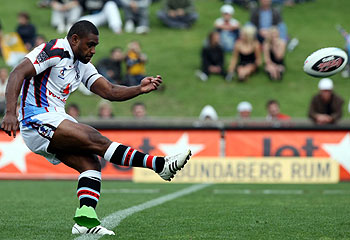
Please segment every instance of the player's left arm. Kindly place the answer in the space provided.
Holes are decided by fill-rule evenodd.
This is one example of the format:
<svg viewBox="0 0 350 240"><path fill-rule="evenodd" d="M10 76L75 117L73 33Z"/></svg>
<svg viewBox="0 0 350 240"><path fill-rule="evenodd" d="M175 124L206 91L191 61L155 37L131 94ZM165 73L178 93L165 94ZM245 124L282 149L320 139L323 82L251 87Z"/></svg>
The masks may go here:
<svg viewBox="0 0 350 240"><path fill-rule="evenodd" d="M135 97L139 95L153 91L158 89L158 88L162 82L162 78L159 74L155 77L151 76L150 77L146 77L142 79L140 84L136 86L129 87L110 83L110 82L103 77L98 78L92 85L90 88L91 91L105 99L112 101L124 101Z"/></svg>

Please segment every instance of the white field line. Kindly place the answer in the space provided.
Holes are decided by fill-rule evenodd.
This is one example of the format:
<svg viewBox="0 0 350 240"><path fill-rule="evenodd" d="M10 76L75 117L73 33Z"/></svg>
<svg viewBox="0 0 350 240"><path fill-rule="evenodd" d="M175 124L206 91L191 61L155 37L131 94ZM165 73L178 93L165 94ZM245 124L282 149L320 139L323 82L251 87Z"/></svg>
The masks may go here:
<svg viewBox="0 0 350 240"><path fill-rule="evenodd" d="M102 193L109 193L114 194L114 193L131 194L150 194L159 193L160 191L160 189L130 189L126 188L124 189L104 189L103 188Z"/></svg>
<svg viewBox="0 0 350 240"><path fill-rule="evenodd" d="M254 190L250 189L213 189L213 194L221 194L225 195L225 194L229 195L230 194L237 194L246 195L253 194L274 195L297 195L308 194L303 190L298 189L292 190L287 190L289 189L284 190L262 189L258 189ZM328 195L339 195L350 194L350 191L346 190L321 190L321 194Z"/></svg>
<svg viewBox="0 0 350 240"><path fill-rule="evenodd" d="M175 199L192 193L201 190L213 184L207 183L209 184L197 184L173 193L157 198L135 206L122 210L117 211L107 216L101 220L101 225L109 229L113 229L119 225L121 221L135 213L139 212L152 207L157 206L164 203ZM75 240L87 240L98 239L102 237L98 235L82 235L79 237L75 238ZM118 235L118 232L115 233Z"/></svg>

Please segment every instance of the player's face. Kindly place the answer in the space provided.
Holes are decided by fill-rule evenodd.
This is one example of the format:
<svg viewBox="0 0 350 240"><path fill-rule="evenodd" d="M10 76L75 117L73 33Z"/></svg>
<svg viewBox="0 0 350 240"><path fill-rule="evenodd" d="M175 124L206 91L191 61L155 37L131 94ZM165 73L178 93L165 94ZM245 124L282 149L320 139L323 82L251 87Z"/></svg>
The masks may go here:
<svg viewBox="0 0 350 240"><path fill-rule="evenodd" d="M80 38L80 40L77 46L77 51L76 58L80 61L85 64L89 62L92 58L95 53L96 53L96 49L95 49L99 42L99 36L91 33L86 36L87 37Z"/></svg>

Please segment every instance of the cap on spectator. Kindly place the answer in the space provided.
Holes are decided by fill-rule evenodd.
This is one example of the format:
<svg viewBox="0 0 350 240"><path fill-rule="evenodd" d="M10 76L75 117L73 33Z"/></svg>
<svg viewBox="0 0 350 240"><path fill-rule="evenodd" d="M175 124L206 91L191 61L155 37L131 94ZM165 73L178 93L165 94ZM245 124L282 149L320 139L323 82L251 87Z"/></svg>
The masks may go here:
<svg viewBox="0 0 350 240"><path fill-rule="evenodd" d="M251 112L252 110L252 106L249 102L245 101L241 102L240 102L237 107L237 111L239 112L243 112L246 111Z"/></svg>
<svg viewBox="0 0 350 240"><path fill-rule="evenodd" d="M319 91L320 90L332 90L333 88L333 81L329 78L324 78L320 80L318 84Z"/></svg>
<svg viewBox="0 0 350 240"><path fill-rule="evenodd" d="M233 6L226 4L222 6L220 10L222 12L220 13L226 14L224 13L232 15L234 14L234 10Z"/></svg>
<svg viewBox="0 0 350 240"><path fill-rule="evenodd" d="M206 105L202 110L199 117L200 120L211 119L211 120L216 121L218 120L218 116L217 113L214 108L210 105Z"/></svg>

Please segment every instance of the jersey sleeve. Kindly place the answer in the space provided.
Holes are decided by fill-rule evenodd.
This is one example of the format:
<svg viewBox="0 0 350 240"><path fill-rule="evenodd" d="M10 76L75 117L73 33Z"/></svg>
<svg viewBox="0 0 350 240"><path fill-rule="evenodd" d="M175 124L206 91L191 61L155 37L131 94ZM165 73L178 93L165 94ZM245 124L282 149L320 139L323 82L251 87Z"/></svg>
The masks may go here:
<svg viewBox="0 0 350 240"><path fill-rule="evenodd" d="M62 49L64 48L60 48L56 47L57 39L56 39L46 43L44 43L40 45L27 54L25 57L29 59L32 63L36 71L36 74L39 74L49 68L59 63L60 60L65 57L69 57L69 54Z"/></svg>
<svg viewBox="0 0 350 240"><path fill-rule="evenodd" d="M82 79L83 84L87 87L86 88L90 90L90 88L95 81L99 78L103 76L102 75L98 73L97 69L94 66L94 65L89 62L89 63L86 64L86 66Z"/></svg>

